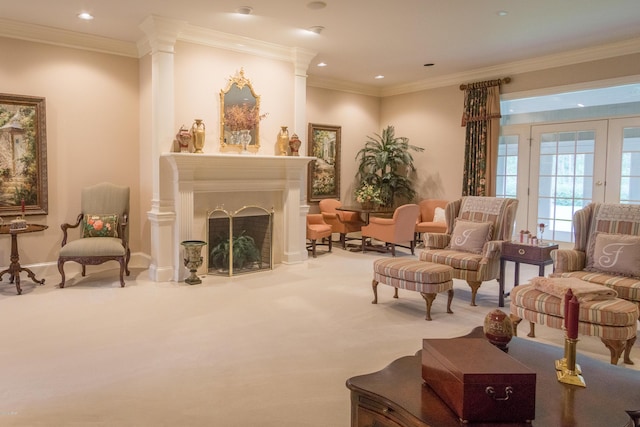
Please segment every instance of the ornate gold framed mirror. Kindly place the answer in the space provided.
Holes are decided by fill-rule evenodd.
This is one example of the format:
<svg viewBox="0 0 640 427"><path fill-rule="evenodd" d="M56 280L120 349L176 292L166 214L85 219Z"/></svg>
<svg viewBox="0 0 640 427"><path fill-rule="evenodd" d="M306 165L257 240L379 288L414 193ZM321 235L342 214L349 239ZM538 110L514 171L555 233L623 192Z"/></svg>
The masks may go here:
<svg viewBox="0 0 640 427"><path fill-rule="evenodd" d="M256 94L249 80L245 77L243 68L234 76L230 77L226 88L220 92L220 138L221 152L247 152L256 153L260 147L259 134L259 121L265 116L260 114L260 96Z"/></svg>

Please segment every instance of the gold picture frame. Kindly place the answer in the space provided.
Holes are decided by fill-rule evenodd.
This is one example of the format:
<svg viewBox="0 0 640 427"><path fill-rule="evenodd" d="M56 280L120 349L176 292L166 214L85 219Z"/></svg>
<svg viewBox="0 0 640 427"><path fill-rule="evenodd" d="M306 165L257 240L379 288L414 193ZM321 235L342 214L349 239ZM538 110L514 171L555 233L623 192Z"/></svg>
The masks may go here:
<svg viewBox="0 0 640 427"><path fill-rule="evenodd" d="M0 94L0 216L33 215L48 214L46 127L46 117L45 98L24 95Z"/></svg>
<svg viewBox="0 0 640 427"><path fill-rule="evenodd" d="M308 176L308 201L312 202L330 198L340 199L340 160L341 126L314 124L309 124L308 131L308 155L316 158L316 160L309 163Z"/></svg>

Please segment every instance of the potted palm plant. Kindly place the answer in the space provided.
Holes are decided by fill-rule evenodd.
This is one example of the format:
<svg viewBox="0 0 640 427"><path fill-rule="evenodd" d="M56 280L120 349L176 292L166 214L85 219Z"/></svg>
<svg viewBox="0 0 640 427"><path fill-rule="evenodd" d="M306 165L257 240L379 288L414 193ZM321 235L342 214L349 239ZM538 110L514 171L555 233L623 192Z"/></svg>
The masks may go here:
<svg viewBox="0 0 640 427"><path fill-rule="evenodd" d="M416 195L410 175L416 171L410 151L423 152L423 148L409 144L409 139L405 137L396 137L394 127L390 125L382 131L381 135L368 136L365 145L356 155L356 159L359 163L358 170L356 177L359 183L359 188L369 185L379 189L381 204L385 207L392 207L397 201L412 201Z"/></svg>

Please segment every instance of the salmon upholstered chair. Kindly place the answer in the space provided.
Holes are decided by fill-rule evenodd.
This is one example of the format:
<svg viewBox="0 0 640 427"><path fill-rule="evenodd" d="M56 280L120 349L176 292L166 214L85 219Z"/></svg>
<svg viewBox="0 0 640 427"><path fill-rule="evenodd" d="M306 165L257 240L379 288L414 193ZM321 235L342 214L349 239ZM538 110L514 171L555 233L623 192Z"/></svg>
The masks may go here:
<svg viewBox="0 0 640 427"><path fill-rule="evenodd" d="M472 290L471 299L471 305L476 306L475 300L477 292L482 282L498 278L500 271L500 258L502 243L511 240L518 203L517 199L491 197L467 196L449 203L444 210L447 218L447 233L423 233L423 239L425 247L420 256L421 260L453 267L453 278L466 280Z"/></svg>
<svg viewBox="0 0 640 427"><path fill-rule="evenodd" d="M340 236L340 242L345 249L346 247L347 234L360 231L364 223L357 212L338 211L337 208L341 207L342 203L336 199L324 199L319 202L319 208L325 222L331 226L333 233L338 233Z"/></svg>
<svg viewBox="0 0 640 427"><path fill-rule="evenodd" d="M449 202L447 200L435 199L424 199L418 203L420 210L420 214L415 227L415 240L418 241L421 234L426 232L439 233L446 233L447 229L446 217L444 209Z"/></svg>
<svg viewBox="0 0 640 427"><path fill-rule="evenodd" d="M75 224L62 224L63 237L57 265L61 276L60 288L64 287L65 283L64 262L73 261L82 265L82 276L86 276L86 265L98 265L112 260L120 263L120 271L119 275L121 287L125 286L123 274L130 275L128 265L130 258L130 250L128 244L128 224L130 187L119 186L109 183L103 183L83 188L81 194L81 213L77 216ZM68 230L80 227L80 238L69 240Z"/></svg>
<svg viewBox="0 0 640 427"><path fill-rule="evenodd" d="M361 230L362 238L362 251L364 252L366 248L366 239L370 238L386 243L385 248L390 248L393 256L395 256L395 245L408 244L412 255L414 254L415 246L414 234L415 230L415 225L419 215L419 206L416 204L406 204L395 209L392 218L371 217L368 225L363 226Z"/></svg>
<svg viewBox="0 0 640 427"><path fill-rule="evenodd" d="M313 259L317 257L316 251L317 241L319 240L323 242L328 239L328 252L331 252L332 248L332 242L331 237L332 231L331 226L325 223L321 214L308 214L306 224L306 238L311 241L311 245L307 248L312 252Z"/></svg>

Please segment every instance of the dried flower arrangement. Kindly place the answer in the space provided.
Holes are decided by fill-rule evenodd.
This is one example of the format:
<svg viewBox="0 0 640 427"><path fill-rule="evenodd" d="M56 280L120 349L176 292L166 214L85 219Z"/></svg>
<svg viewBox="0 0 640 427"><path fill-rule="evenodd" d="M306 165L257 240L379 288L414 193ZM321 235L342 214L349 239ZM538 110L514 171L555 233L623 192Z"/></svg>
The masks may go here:
<svg viewBox="0 0 640 427"><path fill-rule="evenodd" d="M255 106L249 106L246 102L240 105L236 104L225 109L224 118L225 126L229 128L229 130L234 131L248 129L252 129L257 125L259 121L266 117L268 113L260 115L259 112Z"/></svg>

